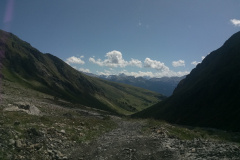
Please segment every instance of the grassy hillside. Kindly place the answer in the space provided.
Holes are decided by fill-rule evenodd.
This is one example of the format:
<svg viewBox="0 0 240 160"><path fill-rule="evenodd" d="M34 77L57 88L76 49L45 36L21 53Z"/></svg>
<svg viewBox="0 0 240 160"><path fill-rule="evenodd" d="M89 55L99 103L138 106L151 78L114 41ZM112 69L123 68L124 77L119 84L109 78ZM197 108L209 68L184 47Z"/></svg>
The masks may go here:
<svg viewBox="0 0 240 160"><path fill-rule="evenodd" d="M28 43L21 40L13 34L2 31L0 31L1 74L2 78L22 85L51 95L63 99L65 99L74 103L79 103L88 106L123 114L131 114L146 108L153 104L154 104L161 100L161 99L165 97L159 94L142 89L110 82L87 76L74 69L70 66L60 59L50 54L44 54L34 48Z"/></svg>

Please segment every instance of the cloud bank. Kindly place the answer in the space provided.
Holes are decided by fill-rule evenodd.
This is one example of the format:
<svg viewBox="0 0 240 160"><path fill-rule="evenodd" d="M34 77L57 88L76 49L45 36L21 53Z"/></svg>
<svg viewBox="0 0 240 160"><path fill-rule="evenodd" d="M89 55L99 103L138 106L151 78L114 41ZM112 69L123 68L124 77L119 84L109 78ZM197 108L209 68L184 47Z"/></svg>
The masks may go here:
<svg viewBox="0 0 240 160"><path fill-rule="evenodd" d="M108 76L111 75L115 75L123 73L129 76L140 77L149 77L151 78L156 77L160 78L161 77L170 77L175 76L179 77L184 75L189 74L189 71L179 71L179 72L171 70L163 62L151 59L147 57L144 61L141 61L137 59L132 58L128 61L124 60L123 56L121 52L116 50L114 50L107 53L106 54L104 59L96 59L95 56L89 58L89 62L97 65L103 67L109 67L106 69L97 71L95 72L99 75L104 75ZM84 56L77 57L73 56L68 58L64 61L68 64L73 66L76 70L87 73L91 73L92 72L88 69L74 66L72 65L78 64L83 65L86 63L82 60ZM172 63L173 67L178 67L185 66L185 61L183 60L179 60L177 61L173 61ZM143 68L143 70L137 71L130 71L127 69L119 70L120 68L124 68L126 67L132 67ZM199 63L201 63L195 61L191 63L195 65ZM153 69L156 71L147 71L147 69ZM204 58L203 56L202 59Z"/></svg>
<svg viewBox="0 0 240 160"><path fill-rule="evenodd" d="M183 76L190 73L188 71L184 71L176 72L171 70L162 62L148 58L145 58L144 62L141 61L137 59L133 59L133 58L129 61L124 60L122 53L119 51L114 50L109 52L105 55L106 58L102 60L103 59L96 59L95 57L91 57L89 58L89 62L96 64L103 67L111 67L108 69L103 70L105 71L97 71L98 76L99 75L104 75L108 76L111 75L115 75L123 73L129 76L140 77L166 77L179 76L177 77ZM157 70L155 72L147 71L142 71L130 72L126 70L118 71L116 71L112 68L124 68L128 66L132 66L140 68L148 68ZM177 61L173 61L172 64L175 67L185 66L185 61L183 60L179 60Z"/></svg>
<svg viewBox="0 0 240 160"><path fill-rule="evenodd" d="M101 72L97 71L98 76L99 75L103 75L107 76L111 75L115 75L119 74L118 75L123 73L128 76L141 77L148 77L153 78L158 77L156 78L167 77L180 77L188 74L191 73L187 71L179 72L175 72L170 70L170 71L161 72L157 72L153 73L155 72L145 71L147 72L140 71L134 72L130 72L126 70L125 70L118 72L118 73L107 70L104 70L104 72Z"/></svg>
<svg viewBox="0 0 240 160"><path fill-rule="evenodd" d="M99 59L96 60L94 57L90 57L89 60L92 63L96 64L100 66L115 67L119 67L123 68L127 66L133 66L141 68L144 66L146 68L150 68L155 69L159 71L169 71L169 68L162 63L162 62L150 59L151 58L146 58L144 62L144 65L140 60L136 59L132 59L129 61L124 60L121 52L114 50L110 52L109 52L105 55L106 59L103 60Z"/></svg>

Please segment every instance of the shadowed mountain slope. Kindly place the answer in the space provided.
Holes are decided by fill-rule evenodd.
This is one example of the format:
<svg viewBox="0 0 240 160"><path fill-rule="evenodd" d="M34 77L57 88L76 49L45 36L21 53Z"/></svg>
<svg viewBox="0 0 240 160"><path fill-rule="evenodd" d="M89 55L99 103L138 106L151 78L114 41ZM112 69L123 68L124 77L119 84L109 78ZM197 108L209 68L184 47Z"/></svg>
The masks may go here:
<svg viewBox="0 0 240 160"><path fill-rule="evenodd" d="M92 107L125 114L130 114L141 110L160 101L163 97L162 95L146 90L126 85L119 84L102 80L97 78L91 77L81 73L70 66L60 59L50 54L44 54L34 48L28 43L21 40L14 35L0 30L0 47L1 77L7 80L18 83L25 86L54 96L63 99L76 103Z"/></svg>
<svg viewBox="0 0 240 160"><path fill-rule="evenodd" d="M240 32L236 33L227 40L222 47L212 52L205 58L201 64L197 65L195 69L193 69L189 75L179 83L172 96L161 102L135 115L135 116L146 117L152 117L166 120L173 123L198 126L213 127L230 130L240 131L240 80Z"/></svg>

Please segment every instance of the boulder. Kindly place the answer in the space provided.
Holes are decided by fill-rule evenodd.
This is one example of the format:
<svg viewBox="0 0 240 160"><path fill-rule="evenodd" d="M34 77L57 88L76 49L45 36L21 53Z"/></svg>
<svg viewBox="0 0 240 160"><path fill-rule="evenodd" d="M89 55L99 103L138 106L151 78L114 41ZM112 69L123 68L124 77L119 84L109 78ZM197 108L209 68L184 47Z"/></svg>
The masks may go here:
<svg viewBox="0 0 240 160"><path fill-rule="evenodd" d="M41 112L40 111L36 106L26 102L18 102L14 104L8 104L8 107L4 108L4 111L20 111L24 112L28 114L35 115L39 116Z"/></svg>

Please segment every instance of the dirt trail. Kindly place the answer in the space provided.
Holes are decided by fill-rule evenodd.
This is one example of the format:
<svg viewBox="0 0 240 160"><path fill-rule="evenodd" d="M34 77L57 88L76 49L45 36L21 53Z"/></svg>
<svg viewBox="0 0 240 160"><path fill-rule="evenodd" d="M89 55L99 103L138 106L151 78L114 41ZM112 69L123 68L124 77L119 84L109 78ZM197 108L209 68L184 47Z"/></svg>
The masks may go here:
<svg viewBox="0 0 240 160"><path fill-rule="evenodd" d="M119 118L115 118L114 121L118 124L118 128L110 132L103 135L93 142L75 150L72 152L72 156L71 158L75 159L79 158L80 159L94 159L98 160L102 159L120 159L118 160L127 159L131 160L138 159L148 159L152 157L152 153L153 149L156 150L154 146L154 139L148 136L142 134L142 128L144 125L144 121L129 121L123 120Z"/></svg>

